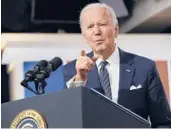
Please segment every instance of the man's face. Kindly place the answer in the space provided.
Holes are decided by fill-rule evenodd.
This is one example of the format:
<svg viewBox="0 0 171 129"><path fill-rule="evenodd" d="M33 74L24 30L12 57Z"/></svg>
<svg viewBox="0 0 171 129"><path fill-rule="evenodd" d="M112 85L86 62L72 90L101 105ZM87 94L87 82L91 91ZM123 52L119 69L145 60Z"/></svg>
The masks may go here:
<svg viewBox="0 0 171 129"><path fill-rule="evenodd" d="M114 47L114 41L117 36L117 30L115 26L113 24L110 13L107 10L107 9L101 7L97 7L95 8L91 8L84 11L81 17L82 33L89 46L90 46L95 53L100 53L104 51Z"/></svg>

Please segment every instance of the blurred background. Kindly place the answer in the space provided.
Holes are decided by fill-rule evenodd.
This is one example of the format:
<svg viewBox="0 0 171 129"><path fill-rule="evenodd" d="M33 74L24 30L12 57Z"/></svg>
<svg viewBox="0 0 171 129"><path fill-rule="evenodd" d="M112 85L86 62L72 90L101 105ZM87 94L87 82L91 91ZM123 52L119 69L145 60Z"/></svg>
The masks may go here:
<svg viewBox="0 0 171 129"><path fill-rule="evenodd" d="M163 82L169 103L171 103L171 44L171 0L1 0L1 27L2 47L1 51L2 55L1 74L1 103L2 103L27 97L33 96L29 91L20 86L20 82L24 78L24 74L27 70L32 68L35 63L41 59L45 59L49 60L56 56L63 58L63 64L77 57L81 49L84 48L89 52L89 48L85 44L81 44L83 41L78 21L80 10L89 3L100 2L110 5L115 11L119 21L120 35L117 42L120 47L126 50L155 60ZM49 85L47 89L48 93L57 91L62 89L63 84L62 71L63 70L59 69L53 73L53 77L47 80ZM73 54L68 54L69 51ZM56 85L55 87L51 85Z"/></svg>
<svg viewBox="0 0 171 129"><path fill-rule="evenodd" d="M170 0L14 0L2 0L1 5L2 11L2 15L1 20L2 33L11 32L22 32L31 33L35 32L46 33L55 33L59 32L74 33L80 33L80 30L78 22L80 10L89 3L98 2L102 2L107 4L111 6L115 10L119 23L121 33L171 33L171 14L170 16L171 9Z"/></svg>

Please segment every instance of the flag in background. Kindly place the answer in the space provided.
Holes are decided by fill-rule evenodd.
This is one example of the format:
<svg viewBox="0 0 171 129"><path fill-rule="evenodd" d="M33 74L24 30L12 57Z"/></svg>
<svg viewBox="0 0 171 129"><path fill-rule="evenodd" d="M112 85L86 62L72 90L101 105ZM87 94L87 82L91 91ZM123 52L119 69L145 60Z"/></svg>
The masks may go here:
<svg viewBox="0 0 171 129"><path fill-rule="evenodd" d="M56 92L63 89L64 85L64 81L62 69L62 64L57 70L52 72L50 76L50 77L45 80L47 82L47 86L45 88L45 93L51 93ZM39 62L33 61L35 62L26 61L28 62L24 62L23 69L24 73L23 74L27 72L29 70L33 69L33 67ZM26 87L24 91L25 97L25 98L32 97L32 96L36 96L35 94L30 91L29 91ZM35 88L34 83L32 82L30 82L27 84L33 88Z"/></svg>

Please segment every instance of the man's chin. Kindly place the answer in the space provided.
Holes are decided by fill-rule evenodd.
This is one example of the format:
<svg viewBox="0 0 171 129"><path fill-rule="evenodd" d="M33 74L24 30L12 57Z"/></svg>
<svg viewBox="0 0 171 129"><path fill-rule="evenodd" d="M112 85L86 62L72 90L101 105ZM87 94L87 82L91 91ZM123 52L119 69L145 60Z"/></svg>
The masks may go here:
<svg viewBox="0 0 171 129"><path fill-rule="evenodd" d="M99 48L94 50L96 51L94 52L99 53L101 53L106 50L102 48Z"/></svg>

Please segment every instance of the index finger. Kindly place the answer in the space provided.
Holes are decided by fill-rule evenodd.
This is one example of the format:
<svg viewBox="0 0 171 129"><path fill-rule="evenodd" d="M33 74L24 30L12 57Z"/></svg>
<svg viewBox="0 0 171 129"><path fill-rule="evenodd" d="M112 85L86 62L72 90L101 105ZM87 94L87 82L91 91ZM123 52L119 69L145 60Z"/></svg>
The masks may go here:
<svg viewBox="0 0 171 129"><path fill-rule="evenodd" d="M86 54L84 50L81 51L81 56L86 56Z"/></svg>

